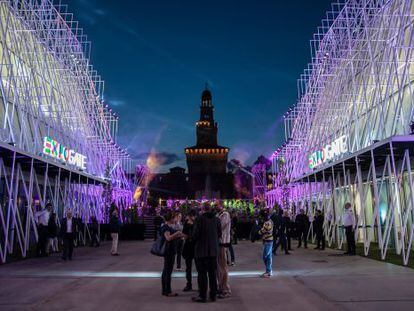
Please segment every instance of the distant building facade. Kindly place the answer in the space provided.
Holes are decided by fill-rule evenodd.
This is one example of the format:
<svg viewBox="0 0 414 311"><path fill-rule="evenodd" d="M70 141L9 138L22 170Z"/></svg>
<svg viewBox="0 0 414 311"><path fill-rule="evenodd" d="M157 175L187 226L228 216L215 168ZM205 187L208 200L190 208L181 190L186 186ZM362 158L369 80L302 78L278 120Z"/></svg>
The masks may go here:
<svg viewBox="0 0 414 311"><path fill-rule="evenodd" d="M155 174L151 177L151 181L149 185L149 189L151 196L151 202L156 203L160 198L164 200L171 198L178 199L186 199L188 196L188 176L185 171L185 168L179 167L177 166L169 169L171 170L167 173L161 173Z"/></svg>

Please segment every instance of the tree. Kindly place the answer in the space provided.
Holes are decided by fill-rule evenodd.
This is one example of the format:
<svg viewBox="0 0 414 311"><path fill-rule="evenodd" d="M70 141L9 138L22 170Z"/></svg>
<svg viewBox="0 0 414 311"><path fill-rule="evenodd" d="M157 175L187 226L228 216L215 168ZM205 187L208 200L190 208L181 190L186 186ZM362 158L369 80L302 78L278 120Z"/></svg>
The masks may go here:
<svg viewBox="0 0 414 311"><path fill-rule="evenodd" d="M266 157L262 155L260 155L254 163L255 165L258 164L264 164L266 167L266 171L268 171L271 167L272 163L271 160L270 160Z"/></svg>

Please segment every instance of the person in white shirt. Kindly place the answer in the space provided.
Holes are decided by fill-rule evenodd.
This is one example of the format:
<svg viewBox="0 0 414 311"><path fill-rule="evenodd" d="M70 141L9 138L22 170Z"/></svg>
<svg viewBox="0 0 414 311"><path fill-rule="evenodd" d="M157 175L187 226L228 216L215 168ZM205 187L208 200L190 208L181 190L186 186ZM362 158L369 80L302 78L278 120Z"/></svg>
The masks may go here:
<svg viewBox="0 0 414 311"><path fill-rule="evenodd" d="M343 225L345 229L346 236L347 242L347 252L344 253L347 255L352 255L350 256L356 255L355 231L355 217L352 210L352 206L351 203L347 202L344 207L345 210L343 216Z"/></svg>
<svg viewBox="0 0 414 311"><path fill-rule="evenodd" d="M73 249L74 237L76 229L76 228L72 214L72 211L68 210L66 213L66 218L63 218L62 222L61 223L61 235L63 242L63 244L62 259L66 261L66 259L72 260Z"/></svg>
<svg viewBox="0 0 414 311"><path fill-rule="evenodd" d="M221 237L219 243L218 265L217 274L219 295L217 296L220 298L227 298L231 296L231 291L230 286L228 280L228 267L226 258L227 248L229 248L231 241L231 218L229 213L223 209L222 203L218 203L217 207L218 215L220 221L221 227Z"/></svg>
<svg viewBox="0 0 414 311"><path fill-rule="evenodd" d="M37 247L37 256L42 257L49 255L48 254L46 250L47 246L48 232L48 225L50 214L51 207L50 204L48 204L40 210L35 213L35 219L37 223L38 238Z"/></svg>

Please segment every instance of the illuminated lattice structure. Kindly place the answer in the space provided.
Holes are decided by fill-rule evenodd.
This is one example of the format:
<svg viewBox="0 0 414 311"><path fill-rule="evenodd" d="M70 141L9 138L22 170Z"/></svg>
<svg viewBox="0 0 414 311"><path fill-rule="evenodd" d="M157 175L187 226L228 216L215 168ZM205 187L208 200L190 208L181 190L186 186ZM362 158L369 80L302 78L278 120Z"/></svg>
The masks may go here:
<svg viewBox="0 0 414 311"><path fill-rule="evenodd" d="M70 209L86 223L93 214L102 222L104 202L102 198L103 184L111 183L112 198L121 209L131 202L132 195L125 173L130 167L129 154L115 143L119 119L103 101L104 83L89 62L90 43L82 30L64 5L53 5L50 0L34 1L25 0L11 1L0 0L0 152L1 203L0 216L0 259L4 262L8 253L12 253L18 248L24 257L34 236L37 240L37 232L35 224L33 206L38 204L43 207L50 201L59 217L64 215L65 210ZM84 237L89 233L85 228Z"/></svg>
<svg viewBox="0 0 414 311"><path fill-rule="evenodd" d="M253 165L252 169L253 193L253 198L262 201L265 199L265 195L267 187L266 165L261 163L260 163Z"/></svg>
<svg viewBox="0 0 414 311"><path fill-rule="evenodd" d="M285 115L286 144L273 154L274 161L281 157L285 160L284 173L289 183L289 204L296 209L305 208L311 217L316 209L323 209L326 215L325 228L330 245L334 243L341 247L344 240L341 220L345 201L351 202L357 215L356 237L364 246L366 256L373 242L377 243L384 260L389 250L401 255L406 265L412 251L414 227L412 158L414 154L413 118L414 102L413 88L414 76L413 58L414 42L414 1L410 0L351 0L344 3L334 3L311 41L311 61L298 81L299 99L295 106ZM274 189L267 193L268 200L276 200L281 186L275 182Z"/></svg>

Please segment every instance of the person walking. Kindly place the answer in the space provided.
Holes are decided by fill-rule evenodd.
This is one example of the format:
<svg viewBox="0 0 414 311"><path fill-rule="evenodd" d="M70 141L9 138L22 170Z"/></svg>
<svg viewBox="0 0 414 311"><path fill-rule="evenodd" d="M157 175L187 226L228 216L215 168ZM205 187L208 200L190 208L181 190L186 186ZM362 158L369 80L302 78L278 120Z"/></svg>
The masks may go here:
<svg viewBox="0 0 414 311"><path fill-rule="evenodd" d="M56 219L56 213L52 213L50 216L48 223L48 240L46 253L51 253L50 248L52 249L52 252L58 252L58 237L57 239L58 233L58 227Z"/></svg>
<svg viewBox="0 0 414 311"><path fill-rule="evenodd" d="M161 277L162 289L162 295L168 297L175 297L179 295L172 292L171 285L171 276L174 268L174 264L177 251L177 240L181 239L184 235L179 231L174 230L174 225L176 222L176 218L173 212L168 212L164 217L165 222L160 229L160 234L165 240L166 245L165 247L164 262L163 269Z"/></svg>
<svg viewBox="0 0 414 311"><path fill-rule="evenodd" d="M273 255L276 255L276 251L280 245L283 251L284 249L285 254L288 255L290 254L288 250L287 243L286 233L288 224L287 225L286 220L283 216L284 213L282 208L279 208L276 214L276 218L274 213L271 217L274 227L274 236L273 247L272 251Z"/></svg>
<svg viewBox="0 0 414 311"><path fill-rule="evenodd" d="M35 217L37 224L38 238L36 251L36 255L39 257L43 257L48 255L47 251L46 251L48 239L48 225L50 214L51 209L51 205L48 203L46 206L39 211L35 213Z"/></svg>
<svg viewBox="0 0 414 311"><path fill-rule="evenodd" d="M210 291L209 295L211 301L215 302L217 294L217 260L219 244L219 241L221 237L221 225L219 220L216 216L209 203L205 203L203 207L203 213L196 219L193 234L193 239L195 243L195 256L196 266L198 273L198 278L199 296L191 298L193 301L203 303L207 302L207 289L209 284Z"/></svg>
<svg viewBox="0 0 414 311"><path fill-rule="evenodd" d="M62 259L66 261L67 259L72 260L73 251L74 243L74 237L76 233L76 229L75 222L73 218L72 210L68 210L66 213L66 218L64 218L61 222L61 229L60 234L62 238L63 242L63 244Z"/></svg>
<svg viewBox="0 0 414 311"><path fill-rule="evenodd" d="M111 255L114 256L119 256L118 249L118 242L121 225L118 212L118 209L115 208L112 213L112 215L110 219L110 231L112 240Z"/></svg>
<svg viewBox="0 0 414 311"><path fill-rule="evenodd" d="M183 291L186 292L193 290L192 285L192 265L194 258L194 243L192 235L193 235L194 223L196 214L196 210L190 210L186 218L185 223L183 227L183 233L185 240L182 255L185 260L186 270L186 279L187 283Z"/></svg>
<svg viewBox="0 0 414 311"><path fill-rule="evenodd" d="M355 217L352 210L352 206L351 203L347 202L344 207L345 210L343 216L343 225L345 229L346 238L347 242L347 250L348 251L343 254L354 256L352 255L356 255L355 231L354 229L355 227Z"/></svg>
<svg viewBox="0 0 414 311"><path fill-rule="evenodd" d="M309 228L309 219L307 215L305 214L305 210L301 209L299 214L296 217L295 222L297 230L298 240L298 246L296 247L300 248L302 244L303 239L304 247L307 248L307 236Z"/></svg>
<svg viewBox="0 0 414 311"><path fill-rule="evenodd" d="M313 229L315 233L317 242L317 247L316 245L315 249L325 250L325 237L323 228L324 218L323 213L319 210L317 210L316 213L313 223Z"/></svg>
<svg viewBox="0 0 414 311"><path fill-rule="evenodd" d="M265 209L262 213L264 222L262 227L259 231L259 233L262 237L263 245L263 261L265 265L265 273L262 274L261 277L266 278L270 278L272 275L272 261L273 235L274 235L273 228L273 222L270 218L269 212Z"/></svg>
<svg viewBox="0 0 414 311"><path fill-rule="evenodd" d="M287 250L289 251L293 250L291 248L292 222L288 210L284 210L282 220L283 223L285 228L284 233L285 231L286 242Z"/></svg>
<svg viewBox="0 0 414 311"><path fill-rule="evenodd" d="M97 220L96 216L92 216L91 219L90 227L91 241L91 247L95 247L93 246L99 247L100 243L99 242L99 224Z"/></svg>
<svg viewBox="0 0 414 311"><path fill-rule="evenodd" d="M217 276L218 274L218 298L229 298L231 295L231 290L228 279L228 267L226 257L227 250L231 244L231 218L229 213L223 209L223 206L218 202L217 209L219 214L219 218L221 227L221 236L219 244L218 263Z"/></svg>
<svg viewBox="0 0 414 311"><path fill-rule="evenodd" d="M81 245L81 233L83 232L82 221L82 220L77 212L73 217L73 225L75 234L74 235L74 247L77 247Z"/></svg>

